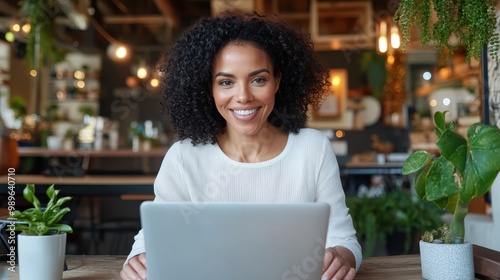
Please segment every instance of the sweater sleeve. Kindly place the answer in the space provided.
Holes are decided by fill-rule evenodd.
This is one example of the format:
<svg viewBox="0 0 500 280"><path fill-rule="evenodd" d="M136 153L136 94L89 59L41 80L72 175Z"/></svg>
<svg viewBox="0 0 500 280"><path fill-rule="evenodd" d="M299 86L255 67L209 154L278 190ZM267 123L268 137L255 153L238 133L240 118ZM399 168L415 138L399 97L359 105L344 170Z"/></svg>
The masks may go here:
<svg viewBox="0 0 500 280"><path fill-rule="evenodd" d="M317 175L318 180L317 189L317 194L316 201L330 204L331 209L328 230L328 234L326 242L326 248L330 247L341 246L350 250L356 258L356 271L360 267L362 259L361 247L357 239L351 216L345 202L345 195L340 178L339 166L330 143L325 137L323 143L323 152L321 157L321 165Z"/></svg>
<svg viewBox="0 0 500 280"><path fill-rule="evenodd" d="M164 158L154 183L155 201L185 201L189 199L189 195L183 185L184 177L181 166L182 162L182 159L179 147L180 147L179 143L175 143L168 151ZM134 238L134 242L131 251L126 259L125 264L129 261L129 259L137 255L145 252L145 248L143 232L142 228Z"/></svg>

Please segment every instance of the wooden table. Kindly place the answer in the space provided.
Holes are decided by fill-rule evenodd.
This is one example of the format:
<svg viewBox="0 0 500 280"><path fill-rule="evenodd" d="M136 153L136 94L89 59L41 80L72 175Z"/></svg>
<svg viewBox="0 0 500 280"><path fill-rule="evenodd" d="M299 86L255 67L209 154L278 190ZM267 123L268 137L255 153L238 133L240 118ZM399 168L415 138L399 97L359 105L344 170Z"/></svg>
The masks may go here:
<svg viewBox="0 0 500 280"><path fill-rule="evenodd" d="M360 269L355 279L359 279L396 280L403 280L422 279L421 272L419 255L400 255L402 256L376 257L364 259ZM125 256L108 256L96 255L92 256L68 256L67 260L69 269L63 273L65 279L103 279L110 280L121 279L119 273L124 262ZM17 273L7 272L7 279L18 279ZM5 263L2 264L5 272ZM3 279L0 273L0 279Z"/></svg>

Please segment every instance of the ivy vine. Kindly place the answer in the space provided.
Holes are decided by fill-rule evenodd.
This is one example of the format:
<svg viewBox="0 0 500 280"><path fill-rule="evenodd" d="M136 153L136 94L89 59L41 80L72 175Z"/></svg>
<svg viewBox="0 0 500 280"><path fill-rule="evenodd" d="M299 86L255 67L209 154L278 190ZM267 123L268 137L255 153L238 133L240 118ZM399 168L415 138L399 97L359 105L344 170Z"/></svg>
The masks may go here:
<svg viewBox="0 0 500 280"><path fill-rule="evenodd" d="M467 54L467 59L480 59L483 47L489 44L489 52L497 61L500 42L499 35L496 31L496 0L401 0L394 16L394 20L399 26L402 31L402 46L403 50L410 41L411 35L411 27L416 27L420 33L419 40L424 46L434 43L441 53L450 55L460 46L465 46Z"/></svg>
<svg viewBox="0 0 500 280"><path fill-rule="evenodd" d="M33 69L37 66L35 50L37 38L37 36L39 41L38 64L40 66L47 65L49 61L55 63L64 60L64 54L62 50L58 48L55 41L54 26L55 15L59 12L59 8L55 6L54 0L24 0L20 2L21 8L20 10L22 18L26 20L31 26L30 32L27 35L27 58L30 68Z"/></svg>

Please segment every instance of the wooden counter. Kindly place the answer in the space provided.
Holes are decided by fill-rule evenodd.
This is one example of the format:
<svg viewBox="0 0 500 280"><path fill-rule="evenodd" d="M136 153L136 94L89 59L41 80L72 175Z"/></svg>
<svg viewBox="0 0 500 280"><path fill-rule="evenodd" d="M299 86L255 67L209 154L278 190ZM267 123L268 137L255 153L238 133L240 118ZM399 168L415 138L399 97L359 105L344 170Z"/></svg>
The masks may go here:
<svg viewBox="0 0 500 280"><path fill-rule="evenodd" d="M350 161L345 164L344 168L341 169L341 173L344 175L402 175L402 169L403 163L399 162L387 162L383 163L371 162L354 162Z"/></svg>
<svg viewBox="0 0 500 280"><path fill-rule="evenodd" d="M102 169L107 170L126 170L132 163L135 171L139 171L144 174L152 174L157 172L162 159L166 153L169 147L155 147L148 150L141 150L135 151L131 149L124 149L112 150L108 149L98 150L85 150L81 149L69 150L55 150L39 147L19 147L18 152L20 158L40 158L44 160L43 165L46 171L50 170L49 174L66 175L73 176L75 171L74 168L83 170L76 175L86 174L91 169L102 171Z"/></svg>
<svg viewBox="0 0 500 280"><path fill-rule="evenodd" d="M21 194L24 188L27 183L34 183L37 187L37 193L41 193L45 192L46 188L52 184L55 184L57 188L61 190L62 195L70 195L74 196L83 195L102 195L117 196L134 194L149 195L153 195L153 185L156 175L88 175L80 177L65 177L37 175L20 175L8 176L0 176L0 194L8 194L8 182L15 182L15 188L16 194Z"/></svg>
<svg viewBox="0 0 500 280"><path fill-rule="evenodd" d="M95 157L159 157L163 157L166 153L168 149L166 148L153 148L149 150L144 150L134 151L131 149L125 149L111 150L107 149L99 150L51 150L46 148L36 147L21 147L17 150L20 157L54 157L79 156L86 157L84 156Z"/></svg>
<svg viewBox="0 0 500 280"><path fill-rule="evenodd" d="M389 280L399 280L404 279L408 280L417 279L422 279L421 274L420 260L419 255L400 255L402 256L376 257L364 259L360 269L355 279L360 280L366 279ZM68 270L64 272L64 279L104 279L108 280L121 279L119 273L124 262L125 256L108 256L97 255L93 256L68 256L67 260L68 266ZM8 279L17 279L17 273L7 272Z"/></svg>

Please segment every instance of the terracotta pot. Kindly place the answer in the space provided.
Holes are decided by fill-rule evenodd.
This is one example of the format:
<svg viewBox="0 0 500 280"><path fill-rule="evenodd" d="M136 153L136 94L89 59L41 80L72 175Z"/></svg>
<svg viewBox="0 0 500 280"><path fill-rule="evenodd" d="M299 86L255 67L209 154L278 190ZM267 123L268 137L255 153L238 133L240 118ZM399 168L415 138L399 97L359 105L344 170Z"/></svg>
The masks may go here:
<svg viewBox="0 0 500 280"><path fill-rule="evenodd" d="M19 165L18 145L18 141L15 140L8 137L4 137L0 136L0 175L6 175L10 173L9 169L17 169Z"/></svg>

